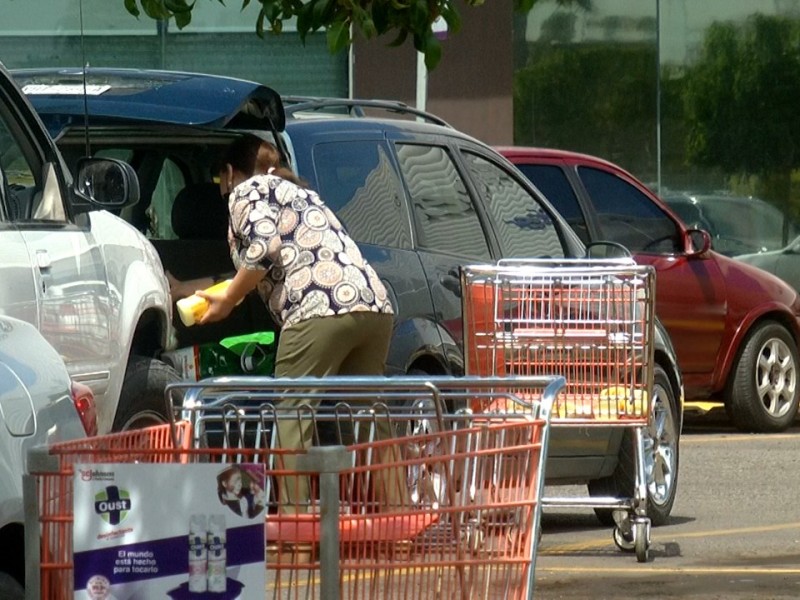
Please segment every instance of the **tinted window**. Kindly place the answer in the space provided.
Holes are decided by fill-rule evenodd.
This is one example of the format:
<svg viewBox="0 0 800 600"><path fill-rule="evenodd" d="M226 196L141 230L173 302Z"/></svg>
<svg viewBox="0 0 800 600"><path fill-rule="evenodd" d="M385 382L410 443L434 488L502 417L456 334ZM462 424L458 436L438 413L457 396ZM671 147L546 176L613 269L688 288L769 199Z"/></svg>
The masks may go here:
<svg viewBox="0 0 800 600"><path fill-rule="evenodd" d="M155 187L153 191L150 204L146 211L148 219L148 236L157 239L174 239L178 237L175 233L172 226L172 209L176 196L187 184L184 174L178 165L172 160L168 158L164 161Z"/></svg>
<svg viewBox="0 0 800 600"><path fill-rule="evenodd" d="M476 257L488 260L491 256L480 221L464 183L447 151L440 147L402 144L397 146L398 161L411 198L419 246L427 249L464 256Z"/></svg>
<svg viewBox="0 0 800 600"><path fill-rule="evenodd" d="M557 227L550 215L540 202L515 180L509 173L480 156L470 153L465 153L465 157L478 190L491 216L505 257L527 258L544 257L563 257L564 253Z"/></svg>
<svg viewBox="0 0 800 600"><path fill-rule="evenodd" d="M23 148L16 137L18 130L5 121L4 115L0 112L0 187L0 199L5 198L6 211L10 220L52 220L61 221L66 218L55 175L51 170L46 174L49 193L43 195L34 175L34 168L29 162L24 153Z"/></svg>
<svg viewBox="0 0 800 600"><path fill-rule="evenodd" d="M578 235L586 245L591 242L584 216L572 187L563 169L553 165L516 165L545 196Z"/></svg>
<svg viewBox="0 0 800 600"><path fill-rule="evenodd" d="M578 172L597 214L603 238L623 244L632 252L671 253L679 250L678 230L674 221L655 204L651 199L636 188L623 180L607 172L593 168L581 167Z"/></svg>
<svg viewBox="0 0 800 600"><path fill-rule="evenodd" d="M320 195L329 207L342 221L352 237L360 242L402 248L411 248L411 239L409 219L403 205L401 184L385 150L378 141L353 141L317 145L314 150L314 159Z"/></svg>

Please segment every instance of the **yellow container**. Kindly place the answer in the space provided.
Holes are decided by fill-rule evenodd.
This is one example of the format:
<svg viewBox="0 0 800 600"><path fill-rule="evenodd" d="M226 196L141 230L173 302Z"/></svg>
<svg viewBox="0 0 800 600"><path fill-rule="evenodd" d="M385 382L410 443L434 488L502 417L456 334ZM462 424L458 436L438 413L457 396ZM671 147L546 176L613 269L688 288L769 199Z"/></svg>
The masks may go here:
<svg viewBox="0 0 800 600"><path fill-rule="evenodd" d="M194 294L176 302L177 310L181 320L185 326L192 326L204 315L208 308L208 302L203 298ZM219 293L225 290L231 284L232 280L228 279L213 285L205 290L206 293Z"/></svg>

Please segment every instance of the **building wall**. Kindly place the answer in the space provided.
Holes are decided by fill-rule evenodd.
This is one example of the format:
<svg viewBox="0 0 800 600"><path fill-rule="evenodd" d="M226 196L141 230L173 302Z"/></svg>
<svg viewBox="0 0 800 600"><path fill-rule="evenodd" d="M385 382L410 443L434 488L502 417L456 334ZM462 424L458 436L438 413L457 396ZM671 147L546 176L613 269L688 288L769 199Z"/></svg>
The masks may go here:
<svg viewBox="0 0 800 600"><path fill-rule="evenodd" d="M284 94L342 96L348 93L348 65L346 52L332 55L328 52L325 33L310 34L303 43L290 23L282 35L266 34L263 39L256 36L255 27L258 10L255 1L242 11L240 3L197 2L190 25L180 31L172 21L167 26L143 16L138 19L128 14L120 0L27 0L10 3L6 0L0 12L0 60L7 68L78 67L87 63L92 67L117 67L193 71L232 76L261 82Z"/></svg>
<svg viewBox="0 0 800 600"><path fill-rule="evenodd" d="M478 8L458 4L463 23L461 30L442 41L443 50L441 63L428 75L428 91L426 109L449 122L453 126L490 144L511 144L513 140L513 117L512 0L491 0ZM417 54L409 41L399 48L387 46L393 36L371 40L357 39L354 45L354 62L353 66L354 96L360 98L396 99L416 107L417 83Z"/></svg>

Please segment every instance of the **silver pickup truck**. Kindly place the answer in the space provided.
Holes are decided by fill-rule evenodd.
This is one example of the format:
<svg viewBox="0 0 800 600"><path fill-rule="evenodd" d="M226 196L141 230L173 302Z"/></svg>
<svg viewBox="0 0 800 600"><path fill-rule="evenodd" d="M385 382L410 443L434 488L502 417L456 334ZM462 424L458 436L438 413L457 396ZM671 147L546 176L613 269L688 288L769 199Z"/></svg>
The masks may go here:
<svg viewBox="0 0 800 600"><path fill-rule="evenodd" d="M119 431L165 420L164 387L179 377L174 370L158 358L172 338L169 286L160 260L151 243L119 215L139 200L139 184L135 171L127 164L112 157L79 159L78 165L67 165L37 116L6 70L0 64L0 314L32 323L63 358L72 379L90 386L97 402L99 432ZM75 166L75 179L69 172Z"/></svg>

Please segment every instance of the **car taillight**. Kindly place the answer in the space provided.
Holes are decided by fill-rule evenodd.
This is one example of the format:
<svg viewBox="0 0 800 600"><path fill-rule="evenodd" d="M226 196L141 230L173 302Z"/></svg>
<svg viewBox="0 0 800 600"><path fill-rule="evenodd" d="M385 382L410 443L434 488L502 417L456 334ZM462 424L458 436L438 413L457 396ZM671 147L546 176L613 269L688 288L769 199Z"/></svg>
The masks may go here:
<svg viewBox="0 0 800 600"><path fill-rule="evenodd" d="M94 436L98 434L96 406L92 390L84 384L76 382L72 382L72 397L73 401L82 423L87 436Z"/></svg>

